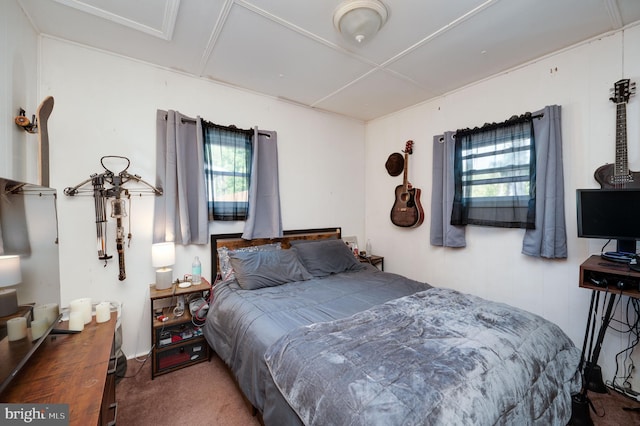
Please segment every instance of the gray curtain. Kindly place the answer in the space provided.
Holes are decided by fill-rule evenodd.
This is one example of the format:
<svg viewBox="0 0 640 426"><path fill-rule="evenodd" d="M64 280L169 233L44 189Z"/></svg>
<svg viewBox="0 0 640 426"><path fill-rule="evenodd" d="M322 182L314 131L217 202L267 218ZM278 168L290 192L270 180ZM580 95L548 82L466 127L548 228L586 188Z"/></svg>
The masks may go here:
<svg viewBox="0 0 640 426"><path fill-rule="evenodd" d="M260 130L256 126L254 130L252 167L249 197L249 210L242 237L248 240L256 238L270 238L281 237L283 233L280 205L278 167L277 132Z"/></svg>
<svg viewBox="0 0 640 426"><path fill-rule="evenodd" d="M531 256L549 258L567 258L566 229L564 203L564 185L562 151L561 116L561 107L557 105L546 106L542 111L537 111L532 115L545 114L541 119L534 119L534 130L536 149L536 210L535 229L527 230L524 237L522 253Z"/></svg>
<svg viewBox="0 0 640 426"><path fill-rule="evenodd" d="M433 159L432 182L431 209L430 241L432 245L448 247L466 247L465 226L455 226L450 224L454 197L454 154L455 142L453 137L456 132L445 132L444 135L438 135L433 138Z"/></svg>
<svg viewBox="0 0 640 426"><path fill-rule="evenodd" d="M543 113L542 117L533 120L536 155L536 210L535 229L526 230L524 235L522 253L530 256L548 258L567 258L567 249L564 198L564 184L562 155L561 106L553 105L531 114L535 116ZM434 137L433 158L433 175L431 233L431 244L448 247L465 247L464 227L453 227L450 223L454 186L453 166L454 132L448 132Z"/></svg>
<svg viewBox="0 0 640 426"><path fill-rule="evenodd" d="M202 127L200 117L193 119L171 110L167 111L157 110L156 175L156 186L163 189L163 195L155 198L154 227L153 242L173 241L178 244L208 244L208 227L206 193L204 173L204 156Z"/></svg>

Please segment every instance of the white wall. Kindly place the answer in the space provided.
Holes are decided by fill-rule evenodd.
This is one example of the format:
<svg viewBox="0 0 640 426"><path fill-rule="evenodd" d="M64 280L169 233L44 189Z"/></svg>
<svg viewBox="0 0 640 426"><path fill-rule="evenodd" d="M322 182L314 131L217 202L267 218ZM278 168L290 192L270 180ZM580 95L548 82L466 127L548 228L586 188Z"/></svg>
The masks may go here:
<svg viewBox="0 0 640 426"><path fill-rule="evenodd" d="M38 37L16 1L1 1L0 6L0 176L30 183L38 183L37 162L28 160L37 158L37 136L29 134L14 124L14 118L18 115L20 107L26 110L26 115L30 120L38 105L37 80Z"/></svg>
<svg viewBox="0 0 640 426"><path fill-rule="evenodd" d="M598 187L592 176L597 166L613 161L615 108L608 100L610 86L622 77L640 81L640 27L635 27L564 51L518 69L367 124L314 111L57 40L37 37L15 1L0 2L0 117L0 176L36 182L36 138L12 125L18 108L23 106L30 117L42 97L52 95L57 100L51 119L51 186L59 189L59 202L62 303L80 297L123 301L124 352L129 356L145 353L150 347L148 285L155 277L150 262L152 196L133 199L131 246L126 248L127 281L117 281L117 262L113 259L105 268L96 256L93 199L89 197L65 197L61 189L78 183L101 170L99 162L102 155L122 155L131 158L131 171L153 183L155 175L155 109L174 109L191 116L199 115L216 123L278 130L283 218L286 229L342 225L345 235L357 235L361 242L371 238L374 253L385 256L385 269L445 287L450 287L529 309L559 324L581 347L590 293L577 287L579 264L591 254L598 253L603 242L576 238L575 188ZM567 227L569 242L569 259L556 261L537 259L520 254L523 231L468 227L466 249L446 249L429 246L432 137L445 131L497 121L551 104L562 104ZM411 161L410 180L423 191L422 202L426 215L425 223L417 229L399 229L388 221L395 187L402 179L389 177L383 165L390 153L400 151L409 138L416 142ZM640 171L640 99L632 97L627 108L630 169ZM203 276L210 277L209 246L178 247L176 273L186 273L195 254L203 258ZM608 333L601 359L605 380L613 375L614 353L626 346L624 336ZM213 224L211 232L240 232L242 224ZM114 222L110 222L109 242L115 242ZM633 388L640 388L637 378Z"/></svg>
<svg viewBox="0 0 640 426"><path fill-rule="evenodd" d="M102 172L100 157L107 155L125 156L131 160L130 171L155 184L155 117L157 109L173 109L193 117L197 115L218 124L250 128L254 126L278 132L280 184L284 228L289 229L342 226L344 234L364 236L364 123L315 111L123 58L50 38L42 38L40 92L55 97L55 107L50 122L51 158L51 185L59 189L77 185L92 174ZM94 205L92 196L69 197L61 194L59 198L60 251L61 263L61 299L63 306L76 297L92 297L94 301L115 300L124 302L123 312L124 352L129 356L144 353L150 349L148 285L154 281L155 273L150 260L153 211L153 196L133 197L131 211L131 246L125 249L127 280L118 282L117 255L106 267L97 259ZM199 255L203 265L203 276L210 278L209 245L177 247L175 271L177 277L189 273L193 255ZM241 232L243 223L215 223L210 228L212 233ZM109 219L109 253L115 255L115 220Z"/></svg>
<svg viewBox="0 0 640 426"><path fill-rule="evenodd" d="M374 253L385 256L385 268L392 272L400 272L435 285L453 288L528 309L559 324L581 349L591 292L578 287L579 266L590 254L598 254L605 241L578 239L576 228L575 189L580 188L599 188L592 174L599 165L614 161L615 133L615 105L609 101L609 88L622 77L640 81L640 25L626 30L567 50L512 71L472 85L440 98L368 123L366 127L366 237L371 239ZM566 217L569 256L567 260L544 260L521 255L523 230L508 230L467 226L467 247L463 249L433 247L429 242L432 154L432 137L445 131L502 121L514 115L537 110L552 104L562 105ZM414 153L410 159L410 181L422 191L422 202L426 216L424 224L416 229L396 228L389 220L395 186L402 183L402 176L392 178L385 171L384 164L389 154L400 151L408 139L415 140ZM640 99L632 96L627 107L629 152L629 168L640 171ZM626 346L626 337L610 332L606 337L600 363L606 380L613 378L615 353ZM640 381L635 378L634 389L640 389Z"/></svg>

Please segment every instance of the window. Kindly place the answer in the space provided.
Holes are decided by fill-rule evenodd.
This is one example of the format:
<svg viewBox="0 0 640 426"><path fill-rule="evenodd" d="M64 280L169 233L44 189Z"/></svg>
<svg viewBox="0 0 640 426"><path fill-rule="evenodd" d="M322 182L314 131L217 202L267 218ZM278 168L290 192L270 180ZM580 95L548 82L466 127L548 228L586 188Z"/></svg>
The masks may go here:
<svg viewBox="0 0 640 426"><path fill-rule="evenodd" d="M512 119L504 123L488 125L480 129L457 131L456 136L454 162L455 189L453 213L451 223L455 225L475 224L476 225L533 229L535 221L535 146L531 118L530 114Z"/></svg>
<svg viewBox="0 0 640 426"><path fill-rule="evenodd" d="M251 178L252 139L253 132L244 130L225 127L203 121L205 176L207 189L208 211L209 220L246 220L248 211L249 186Z"/></svg>

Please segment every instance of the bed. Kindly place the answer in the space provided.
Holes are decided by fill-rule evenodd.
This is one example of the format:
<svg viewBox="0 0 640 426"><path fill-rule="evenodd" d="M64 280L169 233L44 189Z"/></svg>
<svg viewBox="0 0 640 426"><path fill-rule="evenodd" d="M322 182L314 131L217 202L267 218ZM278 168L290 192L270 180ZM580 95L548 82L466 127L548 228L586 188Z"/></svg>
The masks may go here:
<svg viewBox="0 0 640 426"><path fill-rule="evenodd" d="M342 241L340 228L286 231L283 238L245 241L237 234L211 235L212 268L219 276L203 332L209 344L230 369L245 397L262 417L265 425L336 424L388 425L515 424L566 425L571 417L571 395L580 392L581 379L577 369L581 353L556 325L526 311L382 271L355 258Z"/></svg>

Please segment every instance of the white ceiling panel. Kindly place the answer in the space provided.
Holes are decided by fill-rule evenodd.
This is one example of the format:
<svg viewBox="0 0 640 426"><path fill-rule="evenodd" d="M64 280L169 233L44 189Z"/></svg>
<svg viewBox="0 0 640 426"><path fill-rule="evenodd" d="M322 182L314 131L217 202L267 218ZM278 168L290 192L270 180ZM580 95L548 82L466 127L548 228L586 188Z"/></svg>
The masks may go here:
<svg viewBox="0 0 640 426"><path fill-rule="evenodd" d="M343 53L307 37L292 36L293 31L242 7L235 6L231 10L203 74L209 77L228 82L247 88L259 87L261 92L307 104L313 103L368 71L369 67L363 63Z"/></svg>
<svg viewBox="0 0 640 426"><path fill-rule="evenodd" d="M601 34L613 29L609 18L602 2L598 0L586 0L578 10L567 2L557 2L556 7L552 9L540 7L540 3L526 0L512 0L499 7L486 8L470 18L463 24L450 29L417 49L413 54L405 56L390 64L389 68L410 78L434 92L444 93L477 80L476 75L489 76L588 38L594 33ZM438 60L445 57L446 61Z"/></svg>
<svg viewBox="0 0 640 426"><path fill-rule="evenodd" d="M385 2L390 17L377 36L368 43L361 44L344 38L334 29L332 15L340 1L326 1L306 2L305 7L299 7L299 0L283 0L275 2L271 0L253 0L249 2L274 16L279 17L297 27L304 29L310 33L376 63L381 64L422 40L467 12L476 8L484 3L491 4L498 0L475 0L403 0L401 8L389 1Z"/></svg>
<svg viewBox="0 0 640 426"><path fill-rule="evenodd" d="M164 39L170 40L177 14L180 0L138 0L134 1L126 0L54 0L65 6L79 10L84 12Z"/></svg>
<svg viewBox="0 0 640 426"><path fill-rule="evenodd" d="M640 0L382 0L389 12L388 21L376 36L361 45L342 39L333 26L333 12L342 0L134 0L17 0L39 33L77 43L272 96L366 121L388 114L531 61L552 52L611 31L640 24Z"/></svg>
<svg viewBox="0 0 640 426"><path fill-rule="evenodd" d="M396 76L391 72L375 71L344 88L339 92L314 105L322 109L336 112L363 120L383 115L390 111L396 111L411 105L415 105L425 99L432 98L434 94L418 87L404 79Z"/></svg>

